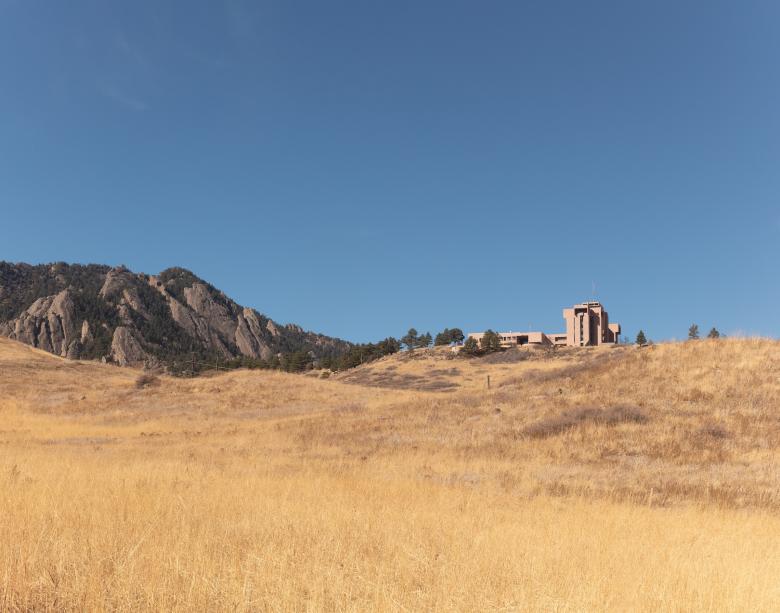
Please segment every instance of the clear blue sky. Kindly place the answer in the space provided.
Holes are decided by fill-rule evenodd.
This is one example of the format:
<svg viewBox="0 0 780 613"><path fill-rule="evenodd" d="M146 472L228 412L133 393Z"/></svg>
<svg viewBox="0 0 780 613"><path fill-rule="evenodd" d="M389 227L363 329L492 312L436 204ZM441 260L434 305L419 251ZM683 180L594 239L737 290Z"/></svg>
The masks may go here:
<svg viewBox="0 0 780 613"><path fill-rule="evenodd" d="M0 0L0 259L35 263L53 261L119 263L150 274L175 265L189 268L236 299L276 319L357 341L446 327L561 330L561 307L597 295L632 338L641 326L655 340L684 337L691 321L729 333L780 334L780 4L776 2L604 2L314 1L134 2Z"/></svg>

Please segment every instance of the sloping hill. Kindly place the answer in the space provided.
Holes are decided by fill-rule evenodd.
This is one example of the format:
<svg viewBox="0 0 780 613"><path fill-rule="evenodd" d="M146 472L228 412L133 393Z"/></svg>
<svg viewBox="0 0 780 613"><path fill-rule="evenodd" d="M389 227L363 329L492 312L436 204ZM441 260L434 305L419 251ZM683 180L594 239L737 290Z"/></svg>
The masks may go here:
<svg viewBox="0 0 780 613"><path fill-rule="evenodd" d="M349 350L351 343L306 331L293 324L281 325L252 309L240 306L223 293L185 269L170 268L155 276L132 272L124 267L114 268L98 265L74 265L59 263L33 266L0 262L0 335L26 343L64 357L88 359L103 359L120 364L161 364L170 369L183 369L186 363L233 359L239 357L266 360L283 353L308 352L316 358L338 355Z"/></svg>
<svg viewBox="0 0 780 613"><path fill-rule="evenodd" d="M263 418L273 415L308 415L312 413L337 410L354 402L373 403L392 400L392 394L338 383L312 377L275 371L238 369L227 373L207 373L195 378L155 375L134 367L119 368L115 365L65 359L12 340L0 338L0 410L15 410L20 415L49 416L53 418L69 416L102 421L110 414L118 426L162 418L179 426L194 419L221 417L234 418L244 417ZM44 434L32 431L33 438ZM50 425L60 423L55 419Z"/></svg>
<svg viewBox="0 0 780 613"><path fill-rule="evenodd" d="M772 340L726 340L530 356L508 363L450 359L438 352L388 358L348 374L323 379L272 371L237 371L188 379L150 375L138 369L67 360L0 337L0 604L8 610L265 610L515 610L773 610L778 600L780 512L780 345Z"/></svg>
<svg viewBox="0 0 780 613"><path fill-rule="evenodd" d="M306 434L312 444L363 455L447 450L461 464L480 457L492 466L478 480L499 479L524 492L540 491L642 499L650 495L663 504L688 500L713 501L730 506L780 507L780 472L777 467L780 444L780 346L776 341L728 339L652 346L570 351L548 355L538 351L513 362L491 363L478 359L454 359L440 350L392 356L328 379L264 371L240 371L194 379L159 377L146 386L139 371L98 364L61 360L0 338L0 386L3 401L37 414L98 416L111 412L119 423L161 418L195 420L209 417L262 419L282 415L304 417L312 430Z"/></svg>
<svg viewBox="0 0 780 613"><path fill-rule="evenodd" d="M521 373L525 376L539 378L542 373L549 373L551 377L567 377L600 367L611 365L628 356L636 349L632 345L583 349L563 347L552 349L518 348L481 357L469 357L456 353L448 347L436 347L395 354L337 374L336 379L345 382L391 389L415 389L423 391L447 391L473 389L488 389L488 377L491 377L491 387L507 385L507 381Z"/></svg>

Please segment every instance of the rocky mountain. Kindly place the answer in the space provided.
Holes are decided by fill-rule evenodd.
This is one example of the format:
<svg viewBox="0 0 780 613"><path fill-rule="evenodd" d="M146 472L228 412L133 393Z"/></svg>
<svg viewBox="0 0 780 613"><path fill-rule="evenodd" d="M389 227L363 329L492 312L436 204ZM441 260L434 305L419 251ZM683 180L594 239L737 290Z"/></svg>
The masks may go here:
<svg viewBox="0 0 780 613"><path fill-rule="evenodd" d="M170 268L155 276L133 272L124 267L115 268L99 265L52 264L34 265L0 262L0 334L64 357L80 359L104 359L120 365L160 365L174 371L193 360L204 361L245 359L272 360L276 356L298 352L308 352L316 358L332 358L350 350L352 343L303 330L294 324L280 325L253 309L242 307L214 287L183 268Z"/></svg>

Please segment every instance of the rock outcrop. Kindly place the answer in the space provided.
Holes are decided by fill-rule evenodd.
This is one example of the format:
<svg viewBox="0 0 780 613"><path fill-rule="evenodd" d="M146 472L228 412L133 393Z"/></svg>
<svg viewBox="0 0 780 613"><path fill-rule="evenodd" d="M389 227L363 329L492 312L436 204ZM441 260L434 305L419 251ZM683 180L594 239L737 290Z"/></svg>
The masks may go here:
<svg viewBox="0 0 780 613"><path fill-rule="evenodd" d="M75 322L75 308L69 290L65 289L55 295L38 298L15 319L0 324L0 334L64 357L78 357L81 340L81 334Z"/></svg>
<svg viewBox="0 0 780 613"><path fill-rule="evenodd" d="M121 365L160 363L168 365L198 357L202 359L231 359L243 356L266 360L285 352L307 351L316 357L333 356L349 350L351 343L309 332L294 324L280 325L255 310L238 305L223 293L185 269L173 268L154 276L135 273L124 267L113 268L97 265L80 266L61 263L35 266L0 262L0 334L65 357L108 360Z"/></svg>
<svg viewBox="0 0 780 613"><path fill-rule="evenodd" d="M136 365L140 365L147 362L149 356L143 349L132 331L128 327L120 326L114 330L111 348L111 354L112 361L121 366Z"/></svg>
<svg viewBox="0 0 780 613"><path fill-rule="evenodd" d="M90 342L94 339L90 329L89 322L85 319L82 324L80 340L82 344Z"/></svg>

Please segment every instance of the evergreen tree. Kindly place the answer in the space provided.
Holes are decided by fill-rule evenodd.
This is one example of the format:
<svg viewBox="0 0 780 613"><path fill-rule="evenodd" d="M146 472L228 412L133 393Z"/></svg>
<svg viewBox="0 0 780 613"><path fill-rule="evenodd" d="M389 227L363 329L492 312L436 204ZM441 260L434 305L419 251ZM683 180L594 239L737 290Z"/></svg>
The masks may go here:
<svg viewBox="0 0 780 613"><path fill-rule="evenodd" d="M401 342L405 345L408 350L412 350L418 345L419 341L418 333L416 329L410 328L407 334L403 338L402 336Z"/></svg>
<svg viewBox="0 0 780 613"><path fill-rule="evenodd" d="M642 346L648 343L645 335L643 331L641 330L640 330L636 337L636 344L641 347Z"/></svg>
<svg viewBox="0 0 780 613"><path fill-rule="evenodd" d="M458 344L462 343L465 337L461 329L457 328L450 329L446 328L444 330L436 335L434 342L434 346L445 346L454 343Z"/></svg>
<svg viewBox="0 0 780 613"><path fill-rule="evenodd" d="M718 330L714 327L713 327L708 334L708 338L713 339L715 339L720 338L720 334Z"/></svg>
<svg viewBox="0 0 780 613"><path fill-rule="evenodd" d="M694 323L690 327L688 333L688 339L691 340L695 340L699 339L699 329L698 325Z"/></svg>
<svg viewBox="0 0 780 613"><path fill-rule="evenodd" d="M429 332L419 337L418 346L421 348L426 348L430 346L432 342L432 337Z"/></svg>
<svg viewBox="0 0 780 613"><path fill-rule="evenodd" d="M375 344L371 343L356 345L352 346L348 352L327 358L323 358L320 363L323 368L329 368L334 371L346 370L375 360L387 355L397 353L401 347L400 341L392 337L389 337Z"/></svg>
<svg viewBox="0 0 780 613"><path fill-rule="evenodd" d="M401 343L396 339L392 337L389 337L377 343L377 349L380 353L380 357L396 353L400 351Z"/></svg>
<svg viewBox="0 0 780 613"><path fill-rule="evenodd" d="M485 353L487 353L501 350L500 337L495 332L491 330L487 330L484 334L480 342L481 348Z"/></svg>
<svg viewBox="0 0 780 613"><path fill-rule="evenodd" d="M281 365L282 369L288 372L300 372L306 370L312 362L312 358L309 352L303 350L284 354L281 359Z"/></svg>
<svg viewBox="0 0 780 613"><path fill-rule="evenodd" d="M470 336L465 341L461 350L464 354L469 355L477 355L480 351L478 343L475 338Z"/></svg>
<svg viewBox="0 0 780 613"><path fill-rule="evenodd" d="M446 327L442 332L438 333L435 338L434 343L435 346L445 346L451 343L451 331Z"/></svg>

